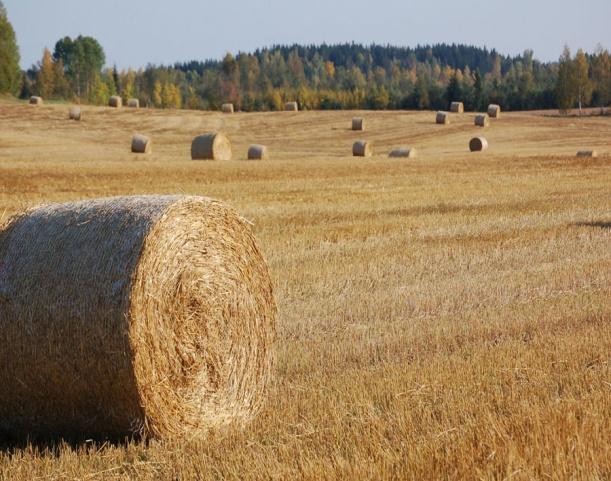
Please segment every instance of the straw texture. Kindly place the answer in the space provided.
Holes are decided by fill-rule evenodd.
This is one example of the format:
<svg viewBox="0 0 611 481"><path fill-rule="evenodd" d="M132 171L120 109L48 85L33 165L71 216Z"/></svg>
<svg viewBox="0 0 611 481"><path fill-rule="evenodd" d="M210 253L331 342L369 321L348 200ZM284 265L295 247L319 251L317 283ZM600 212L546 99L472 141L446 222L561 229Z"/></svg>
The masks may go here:
<svg viewBox="0 0 611 481"><path fill-rule="evenodd" d="M234 107L232 103L224 103L226 104L222 104L222 108L221 109L223 113L234 113Z"/></svg>
<svg viewBox="0 0 611 481"><path fill-rule="evenodd" d="M80 108L81 107L71 107L69 111L69 119L71 120L80 121L82 118L82 112Z"/></svg>
<svg viewBox="0 0 611 481"><path fill-rule="evenodd" d="M459 102L455 101L456 102L451 102L451 104L450 109L452 113L464 113L464 106L463 102Z"/></svg>
<svg viewBox="0 0 611 481"><path fill-rule="evenodd" d="M119 96L111 96L109 100L109 107L117 108L121 108L122 106L122 98Z"/></svg>
<svg viewBox="0 0 611 481"><path fill-rule="evenodd" d="M501 108L499 105L495 104L489 104L487 112L490 118L500 118L501 114Z"/></svg>
<svg viewBox="0 0 611 481"><path fill-rule="evenodd" d="M297 101L296 103L294 100L293 102L289 102L285 103L284 108L285 111L297 111L299 110Z"/></svg>
<svg viewBox="0 0 611 481"><path fill-rule="evenodd" d="M591 157L595 158L599 156L598 155L597 151L593 150L583 150L577 152L577 157Z"/></svg>
<svg viewBox="0 0 611 481"><path fill-rule="evenodd" d="M222 132L212 132L195 137L192 142L191 151L192 160L231 160L232 152L230 141Z"/></svg>
<svg viewBox="0 0 611 481"><path fill-rule="evenodd" d="M41 105L43 104L43 100L42 97L36 96L31 96L29 103L32 105Z"/></svg>
<svg viewBox="0 0 611 481"><path fill-rule="evenodd" d="M394 149L389 153L389 157L392 158L415 158L416 156L416 151L414 148L406 147L399 147L395 149Z"/></svg>
<svg viewBox="0 0 611 481"><path fill-rule="evenodd" d="M152 152L152 142L150 138L146 136L139 134L135 134L132 139L131 149L132 153L142 153L146 154Z"/></svg>
<svg viewBox="0 0 611 481"><path fill-rule="evenodd" d="M127 103L127 107L132 108L139 108L140 104L139 103L139 99L134 98L130 98Z"/></svg>
<svg viewBox="0 0 611 481"><path fill-rule="evenodd" d="M450 122L449 118L449 114L446 112L439 111L436 115L436 123L439 124L449 124Z"/></svg>
<svg viewBox="0 0 611 481"><path fill-rule="evenodd" d="M373 144L370 142L362 140L357 140L353 145L353 156L366 157L371 157L373 154Z"/></svg>
<svg viewBox="0 0 611 481"><path fill-rule="evenodd" d="M483 137L475 137L471 139L469 145L470 152L487 150L488 148L488 144L487 140Z"/></svg>
<svg viewBox="0 0 611 481"><path fill-rule="evenodd" d="M474 122L475 126L484 127L488 127L490 123L488 114L479 114L475 116Z"/></svg>
<svg viewBox="0 0 611 481"><path fill-rule="evenodd" d="M269 158L268 149L266 146L258 144L253 144L249 146L247 156L248 160L266 160Z"/></svg>
<svg viewBox="0 0 611 481"><path fill-rule="evenodd" d="M248 421L261 405L272 373L276 310L268 270L248 223L232 209L205 197L167 196L142 196L113 198L39 207L11 219L0 234L0 431L18 437L120 437L132 435L165 438L195 438L205 435L211 428Z"/></svg>
<svg viewBox="0 0 611 481"><path fill-rule="evenodd" d="M364 119L362 118L353 118L352 121L352 130L355 131L363 131L365 130L365 126Z"/></svg>

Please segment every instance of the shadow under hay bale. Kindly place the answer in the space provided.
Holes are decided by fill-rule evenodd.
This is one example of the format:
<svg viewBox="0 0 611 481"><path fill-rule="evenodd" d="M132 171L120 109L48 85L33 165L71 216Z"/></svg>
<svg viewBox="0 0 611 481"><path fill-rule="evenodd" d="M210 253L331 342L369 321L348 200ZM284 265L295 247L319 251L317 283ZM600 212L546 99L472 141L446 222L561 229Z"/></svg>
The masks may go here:
<svg viewBox="0 0 611 481"><path fill-rule="evenodd" d="M193 160L231 160L232 156L232 149L229 139L222 133L216 132L199 135L193 139L191 149L191 156Z"/></svg>

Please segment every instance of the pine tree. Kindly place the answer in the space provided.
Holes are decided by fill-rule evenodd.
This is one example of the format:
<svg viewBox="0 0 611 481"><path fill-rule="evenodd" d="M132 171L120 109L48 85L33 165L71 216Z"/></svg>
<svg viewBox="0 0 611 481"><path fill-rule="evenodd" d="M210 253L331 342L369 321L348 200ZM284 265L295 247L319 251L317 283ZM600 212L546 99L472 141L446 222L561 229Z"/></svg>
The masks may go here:
<svg viewBox="0 0 611 481"><path fill-rule="evenodd" d="M19 88L22 76L19 64L20 57L14 30L8 19L5 8L0 0L0 93L7 93L16 94Z"/></svg>

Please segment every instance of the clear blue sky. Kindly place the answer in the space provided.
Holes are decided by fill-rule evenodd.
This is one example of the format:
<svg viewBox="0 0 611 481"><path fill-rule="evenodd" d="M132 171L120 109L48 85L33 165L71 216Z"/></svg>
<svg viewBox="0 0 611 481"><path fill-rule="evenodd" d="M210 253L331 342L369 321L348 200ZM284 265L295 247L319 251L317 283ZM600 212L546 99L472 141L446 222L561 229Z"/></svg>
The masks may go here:
<svg viewBox="0 0 611 481"><path fill-rule="evenodd" d="M391 44L403 46L443 42L465 43L492 48L507 54L517 54L531 47L539 60L556 60L567 43L574 52L579 47L591 52L599 42L606 48L611 48L611 0L418 0L226 0L213 2L204 0L3 0L16 31L24 69L39 60L45 45L52 50L56 41L63 36L90 35L99 40L105 50L108 65L117 64L120 68L144 66L148 63L173 63L181 60L220 58L226 52L248 51L280 43L327 43L350 42Z"/></svg>

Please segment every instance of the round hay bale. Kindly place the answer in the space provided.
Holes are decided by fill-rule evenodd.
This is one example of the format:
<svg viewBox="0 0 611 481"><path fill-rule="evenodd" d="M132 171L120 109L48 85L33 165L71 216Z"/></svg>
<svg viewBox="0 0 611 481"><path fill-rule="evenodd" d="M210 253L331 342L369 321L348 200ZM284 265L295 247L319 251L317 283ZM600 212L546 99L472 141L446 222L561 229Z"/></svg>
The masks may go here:
<svg viewBox="0 0 611 481"><path fill-rule="evenodd" d="M130 98L127 103L127 107L131 108L135 108L138 109L140 105L139 103L139 99L134 98Z"/></svg>
<svg viewBox="0 0 611 481"><path fill-rule="evenodd" d="M43 105L43 101L42 97L38 96L31 96L29 103L31 105Z"/></svg>
<svg viewBox="0 0 611 481"><path fill-rule="evenodd" d="M122 98L119 96L111 96L109 100L109 107L116 108L121 108L122 106Z"/></svg>
<svg viewBox="0 0 611 481"><path fill-rule="evenodd" d="M474 122L475 126L486 127L490 126L489 116L486 114L479 114L475 116Z"/></svg>
<svg viewBox="0 0 611 481"><path fill-rule="evenodd" d="M363 131L365 130L365 126L364 119L362 118L356 118L356 117L352 119L352 130L355 131Z"/></svg>
<svg viewBox="0 0 611 481"><path fill-rule="evenodd" d="M598 154L596 150L582 150L577 152L577 157L590 157L594 158L598 157Z"/></svg>
<svg viewBox="0 0 611 481"><path fill-rule="evenodd" d="M294 101L290 102L286 102L284 106L284 110L287 111L295 111L295 112L299 110L298 103Z"/></svg>
<svg viewBox="0 0 611 481"><path fill-rule="evenodd" d="M499 105L495 104L490 104L488 107L487 112L489 117L494 118L500 118L501 114L501 108Z"/></svg>
<svg viewBox="0 0 611 481"><path fill-rule="evenodd" d="M247 156L248 160L266 160L269 158L268 151L267 147L263 145L257 144L253 144L249 146Z"/></svg>
<svg viewBox="0 0 611 481"><path fill-rule="evenodd" d="M450 123L449 115L447 112L439 111L436 115L436 123L438 124L442 124L446 125Z"/></svg>
<svg viewBox="0 0 611 481"><path fill-rule="evenodd" d="M131 149L132 153L141 153L146 154L152 152L152 142L150 138L146 136L139 134L135 134L132 139Z"/></svg>
<svg viewBox="0 0 611 481"><path fill-rule="evenodd" d="M416 150L413 148L407 147L403 146L405 147L399 147L394 149L389 153L389 157L392 158L415 158L416 156Z"/></svg>
<svg viewBox="0 0 611 481"><path fill-rule="evenodd" d="M464 113L464 106L463 102L453 101L455 102L451 102L450 111L453 113Z"/></svg>
<svg viewBox="0 0 611 481"><path fill-rule="evenodd" d="M353 145L353 156L364 157L371 157L373 154L373 146L372 142L361 140L357 140Z"/></svg>
<svg viewBox="0 0 611 481"><path fill-rule="evenodd" d="M82 112L80 107L71 107L69 111L69 119L71 120L80 121L82 118Z"/></svg>
<svg viewBox="0 0 611 481"><path fill-rule="evenodd" d="M221 109L223 113L234 113L234 107L232 103L224 103L226 104L222 104L222 108Z"/></svg>
<svg viewBox="0 0 611 481"><path fill-rule="evenodd" d="M39 207L12 218L0 233L0 431L14 438L123 438L128 435L163 438L198 438L213 429L231 423L244 424L258 411L272 375L276 309L268 269L247 220L222 203L203 197L177 196L139 196L110 198Z"/></svg>
<svg viewBox="0 0 611 481"><path fill-rule="evenodd" d="M471 152L487 150L488 148L488 144L487 140L483 137L475 137L470 140L469 144L469 148Z"/></svg>
<svg viewBox="0 0 611 481"><path fill-rule="evenodd" d="M214 132L201 135L194 138L191 148L191 156L193 160L231 160L232 156L232 151L230 141L223 133L218 132Z"/></svg>

